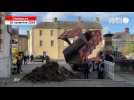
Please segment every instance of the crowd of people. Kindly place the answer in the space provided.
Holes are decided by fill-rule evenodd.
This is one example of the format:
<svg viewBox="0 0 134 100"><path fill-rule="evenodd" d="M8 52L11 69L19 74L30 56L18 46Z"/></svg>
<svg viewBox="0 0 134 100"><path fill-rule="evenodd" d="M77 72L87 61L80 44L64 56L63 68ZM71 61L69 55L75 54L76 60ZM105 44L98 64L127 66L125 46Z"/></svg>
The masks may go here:
<svg viewBox="0 0 134 100"><path fill-rule="evenodd" d="M88 79L91 72L93 71L97 71L98 77L98 79L104 79L105 77L105 71L104 60L106 60L112 62L113 62L113 57L109 54L105 54L105 55L102 53L100 53L99 57L95 59L90 59L86 60L86 59L82 62L81 67L81 71L83 72L85 80L86 79Z"/></svg>
<svg viewBox="0 0 134 100"><path fill-rule="evenodd" d="M22 54L18 54L16 57L17 60L16 65L17 69L16 67L16 71L19 75L22 71L22 65L25 64L23 65L27 64L28 64L28 63L33 61L33 55L29 56L28 54L27 56Z"/></svg>
<svg viewBox="0 0 134 100"><path fill-rule="evenodd" d="M25 55L22 53L21 53L17 55L16 58L17 59L16 66L17 67L16 70L19 75L22 71L22 65L24 64L25 65L33 62L34 58L34 56L33 55L29 56L30 55ZM49 57L46 52L43 52L43 55L41 59L42 59L42 61L43 63L45 59L47 64L47 62L48 62L50 58Z"/></svg>
<svg viewBox="0 0 134 100"><path fill-rule="evenodd" d="M34 57L32 56L34 55L29 56L29 55L26 56L25 54L23 57L23 63L25 64L29 64L27 63L32 62Z"/></svg>
<svg viewBox="0 0 134 100"><path fill-rule="evenodd" d="M97 71L98 77L98 79L104 79L105 77L104 59L105 60L113 62L113 57L112 59L111 55L107 54L106 53L104 57L103 53L100 53L99 57L96 59L88 59L88 60L86 59L83 61L80 68L81 72L83 72L85 80L86 79L88 79L91 72L93 71ZM24 55L20 54L15 58L17 58L17 62L16 64L17 68L17 72L19 75L22 71L22 65L25 64L23 65L30 63L31 61L32 63L34 58L33 55L29 56L30 55ZM46 52L43 52L43 54L42 61L46 60L47 63L49 61L49 57Z"/></svg>
<svg viewBox="0 0 134 100"><path fill-rule="evenodd" d="M88 79L91 72L93 71L97 71L98 73L98 79L103 79L104 77L104 66L103 61L99 60L100 61L96 61L91 59L90 60L84 61L81 66L81 71L83 74L85 79Z"/></svg>

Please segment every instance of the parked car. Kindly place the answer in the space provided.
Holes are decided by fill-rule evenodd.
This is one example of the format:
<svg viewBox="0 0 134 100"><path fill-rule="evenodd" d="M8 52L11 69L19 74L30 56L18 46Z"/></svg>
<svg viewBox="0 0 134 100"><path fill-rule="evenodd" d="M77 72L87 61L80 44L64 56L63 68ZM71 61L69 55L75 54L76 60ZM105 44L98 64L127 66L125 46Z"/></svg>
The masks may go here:
<svg viewBox="0 0 134 100"><path fill-rule="evenodd" d="M36 62L43 62L42 58L43 60L43 56L39 55L39 56L34 57L33 61Z"/></svg>

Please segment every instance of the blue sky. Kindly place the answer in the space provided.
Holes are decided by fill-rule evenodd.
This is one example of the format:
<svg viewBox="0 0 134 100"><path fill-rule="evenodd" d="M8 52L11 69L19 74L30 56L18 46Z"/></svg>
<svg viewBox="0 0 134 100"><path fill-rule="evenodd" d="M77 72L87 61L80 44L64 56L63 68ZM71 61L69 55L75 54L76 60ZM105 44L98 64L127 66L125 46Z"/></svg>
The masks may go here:
<svg viewBox="0 0 134 100"><path fill-rule="evenodd" d="M37 23L44 21L52 21L54 17L56 17L60 20L76 21L79 16L80 16L82 20L87 21L94 21L98 16L100 19L101 24L103 27L103 34L107 33L108 32L119 32L123 31L125 27L128 27L130 29L130 33L133 34L134 34L134 12L12 12L12 15L17 16L37 16ZM12 26L15 27L19 27L20 31L20 34L26 34L26 31L30 29L31 28L33 27L31 26L25 25L25 26L20 25L18 26ZM121 21L118 22L120 23L111 23L109 22L113 19L115 20L117 18L126 18L129 20L125 23L121 23Z"/></svg>

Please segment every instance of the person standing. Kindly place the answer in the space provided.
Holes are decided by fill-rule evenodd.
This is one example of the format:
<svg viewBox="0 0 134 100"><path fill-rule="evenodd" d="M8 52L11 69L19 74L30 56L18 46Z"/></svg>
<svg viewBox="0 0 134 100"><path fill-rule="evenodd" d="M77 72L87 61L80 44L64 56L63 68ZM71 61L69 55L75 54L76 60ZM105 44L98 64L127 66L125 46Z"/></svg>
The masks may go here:
<svg viewBox="0 0 134 100"><path fill-rule="evenodd" d="M88 60L88 63L89 73L93 71L93 60L89 59L91 60Z"/></svg>
<svg viewBox="0 0 134 100"><path fill-rule="evenodd" d="M24 55L24 64L27 64L27 56Z"/></svg>
<svg viewBox="0 0 134 100"><path fill-rule="evenodd" d="M33 55L30 56L31 62L32 62L34 57L33 56Z"/></svg>
<svg viewBox="0 0 134 100"><path fill-rule="evenodd" d="M19 75L21 71L22 73L21 65L22 67L22 57L19 55L17 58L17 72Z"/></svg>
<svg viewBox="0 0 134 100"><path fill-rule="evenodd" d="M89 66L87 61L84 61L82 64L83 71L84 77L84 79L88 79L89 77Z"/></svg>
<svg viewBox="0 0 134 100"><path fill-rule="evenodd" d="M47 64L48 63L50 59L49 56L48 56L46 51L43 52L43 57L42 61L43 63L45 59Z"/></svg>
<svg viewBox="0 0 134 100"><path fill-rule="evenodd" d="M46 61L46 55L47 57L46 51L43 52L42 62L44 62L45 59Z"/></svg>
<svg viewBox="0 0 134 100"><path fill-rule="evenodd" d="M104 79L105 77L105 69L104 66L105 68L104 63L102 60L101 62L98 69L98 79Z"/></svg>
<svg viewBox="0 0 134 100"><path fill-rule="evenodd" d="M27 63L29 63L29 55L27 55Z"/></svg>

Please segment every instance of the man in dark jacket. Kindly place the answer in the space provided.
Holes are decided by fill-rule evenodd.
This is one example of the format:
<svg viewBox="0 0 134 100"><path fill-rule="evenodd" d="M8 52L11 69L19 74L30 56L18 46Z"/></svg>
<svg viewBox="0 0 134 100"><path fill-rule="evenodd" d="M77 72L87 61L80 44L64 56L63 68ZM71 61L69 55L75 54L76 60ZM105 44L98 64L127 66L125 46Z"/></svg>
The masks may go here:
<svg viewBox="0 0 134 100"><path fill-rule="evenodd" d="M22 73L21 65L22 67L22 60L21 56L18 56L17 59L17 65L16 63L17 67L17 72L19 75L21 71Z"/></svg>
<svg viewBox="0 0 134 100"><path fill-rule="evenodd" d="M112 62L114 61L113 57L111 56L113 55L107 54L105 56L105 60Z"/></svg>
<svg viewBox="0 0 134 100"><path fill-rule="evenodd" d="M32 54L30 57L31 61L32 62L34 58Z"/></svg>
<svg viewBox="0 0 134 100"><path fill-rule="evenodd" d="M98 71L98 79L104 79L105 77L105 67L104 69L105 65L104 67L104 62L102 61L99 66Z"/></svg>
<svg viewBox="0 0 134 100"><path fill-rule="evenodd" d="M24 60L24 64L27 64L27 56L24 55L24 59L23 57Z"/></svg>
<svg viewBox="0 0 134 100"><path fill-rule="evenodd" d="M89 66L87 61L85 61L81 64L83 65L81 66L83 70L84 78L84 79L88 79L89 77Z"/></svg>

